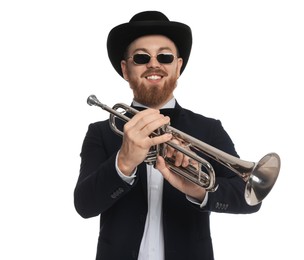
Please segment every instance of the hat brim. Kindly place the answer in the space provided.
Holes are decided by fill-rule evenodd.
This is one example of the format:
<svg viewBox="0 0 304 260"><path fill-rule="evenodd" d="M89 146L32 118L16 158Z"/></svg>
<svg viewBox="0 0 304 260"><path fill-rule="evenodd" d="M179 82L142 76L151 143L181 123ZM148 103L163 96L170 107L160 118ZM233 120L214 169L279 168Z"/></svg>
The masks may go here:
<svg viewBox="0 0 304 260"><path fill-rule="evenodd" d="M183 64L180 73L184 71L190 55L192 43L192 35L190 27L184 24L178 22L166 21L141 21L139 22L135 22L122 24L116 27L111 30L108 37L107 44L108 55L111 62L115 70L123 77L120 63L124 58L124 54L129 44L139 37L147 35L163 35L167 37L173 41L178 49L180 57L183 59Z"/></svg>

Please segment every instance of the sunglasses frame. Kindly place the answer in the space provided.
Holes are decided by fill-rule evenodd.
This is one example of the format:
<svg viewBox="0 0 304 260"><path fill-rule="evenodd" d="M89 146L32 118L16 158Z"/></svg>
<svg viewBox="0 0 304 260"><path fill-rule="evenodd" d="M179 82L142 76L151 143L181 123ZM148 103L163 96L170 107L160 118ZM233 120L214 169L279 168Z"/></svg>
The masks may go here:
<svg viewBox="0 0 304 260"><path fill-rule="evenodd" d="M148 64L151 60L151 58L156 57L157 61L161 64L170 64L175 60L173 59L178 58L177 56L172 53L159 53L155 56L153 56L147 53L137 53L129 57L126 58L128 59L132 58L134 64L137 65L143 65ZM134 60L134 56L136 56L137 55L141 55L149 57L149 60L147 62L143 63L138 63ZM160 60L159 60L162 55L167 55L173 57L172 61L170 62L163 62Z"/></svg>

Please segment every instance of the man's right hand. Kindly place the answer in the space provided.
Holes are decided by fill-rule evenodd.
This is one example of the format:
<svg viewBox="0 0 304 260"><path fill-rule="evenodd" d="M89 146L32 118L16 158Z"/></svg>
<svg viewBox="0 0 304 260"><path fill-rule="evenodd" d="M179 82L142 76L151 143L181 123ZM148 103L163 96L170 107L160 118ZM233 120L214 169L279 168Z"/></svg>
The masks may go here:
<svg viewBox="0 0 304 260"><path fill-rule="evenodd" d="M143 162L147 155L151 146L157 145L169 141L172 137L172 135L168 133L159 136L151 137L152 132L164 125L170 123L170 118L161 114L158 110L148 108L148 109L139 112L129 121L124 125L124 133L123 140L118 157L118 166L121 172L126 175L130 176L134 170L139 164Z"/></svg>

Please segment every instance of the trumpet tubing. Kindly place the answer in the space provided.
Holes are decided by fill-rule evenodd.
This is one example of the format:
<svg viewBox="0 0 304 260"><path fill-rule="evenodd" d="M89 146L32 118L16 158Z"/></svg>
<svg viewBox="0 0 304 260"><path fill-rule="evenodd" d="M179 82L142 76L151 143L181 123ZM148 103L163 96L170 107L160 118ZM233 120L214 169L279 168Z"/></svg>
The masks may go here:
<svg viewBox="0 0 304 260"><path fill-rule="evenodd" d="M181 146L171 141L151 148L145 160L149 164L155 164L157 155L162 155L171 171L184 177L190 181L204 188L208 191L214 192L216 190L215 181L215 173L211 164L207 161L193 152L193 150L200 152L206 155L210 158L220 163L234 172L246 182L246 187L244 193L246 202L250 205L255 205L259 203L266 197L273 187L279 174L280 168L280 158L278 154L274 153L269 153L264 156L257 162L245 161L224 152L201 141L169 125L165 125L152 134L153 137L165 133L171 133L175 139L179 140L185 145ZM100 102L95 95L90 95L87 100L87 104L97 106L110 113L109 123L112 130L118 135L123 136L123 132L117 128L115 121L115 117L126 122L130 120L124 113L137 114L137 110L123 103L118 103L111 108ZM165 145L170 146L187 156L197 163L198 167L190 165L186 167L179 167L175 166L173 158L165 158ZM123 112L118 112L119 108ZM188 149L184 147L186 145Z"/></svg>

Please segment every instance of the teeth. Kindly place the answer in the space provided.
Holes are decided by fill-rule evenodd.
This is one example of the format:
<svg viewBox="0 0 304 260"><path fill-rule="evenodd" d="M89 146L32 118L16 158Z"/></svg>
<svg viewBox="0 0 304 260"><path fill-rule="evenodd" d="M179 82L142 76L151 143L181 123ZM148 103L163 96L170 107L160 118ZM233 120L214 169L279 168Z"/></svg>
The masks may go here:
<svg viewBox="0 0 304 260"><path fill-rule="evenodd" d="M155 75L150 75L152 76L148 76L147 79L152 80L156 80L161 79L161 76Z"/></svg>

